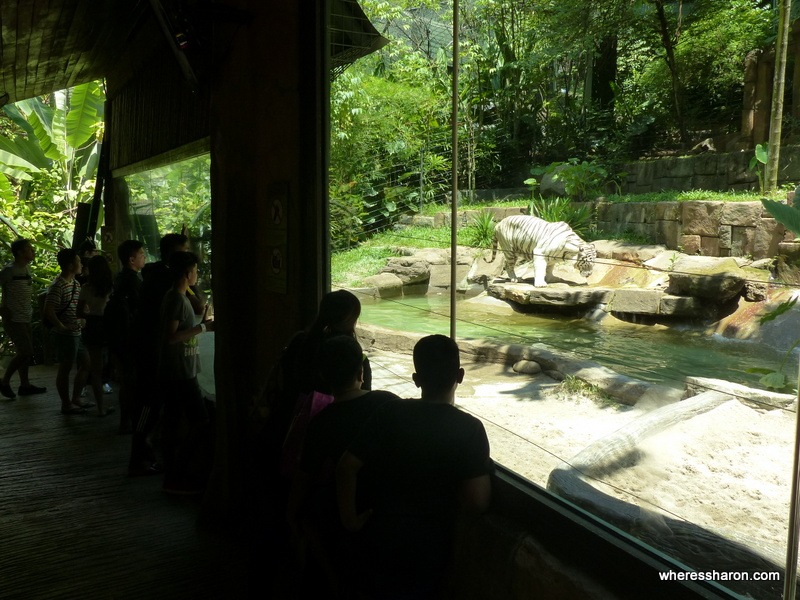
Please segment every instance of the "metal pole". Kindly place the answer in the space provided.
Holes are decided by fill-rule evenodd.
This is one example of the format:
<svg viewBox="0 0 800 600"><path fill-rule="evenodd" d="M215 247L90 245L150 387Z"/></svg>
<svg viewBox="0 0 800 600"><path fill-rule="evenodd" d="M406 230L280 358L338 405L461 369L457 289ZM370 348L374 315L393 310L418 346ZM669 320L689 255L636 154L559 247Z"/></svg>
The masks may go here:
<svg viewBox="0 0 800 600"><path fill-rule="evenodd" d="M452 143L452 160L451 217L451 262L450 285L450 336L454 341L456 338L456 312L457 256L458 204L458 90L459 60L459 0L453 0L453 30L452 105L451 125Z"/></svg>
<svg viewBox="0 0 800 600"><path fill-rule="evenodd" d="M789 521L783 599L788 600L795 600L798 551L798 539L800 535L800 519L798 519L798 509L800 505L800 467L800 445L798 441L800 437L800 372L798 378L798 395L796 405L796 431L794 441L794 452L791 488Z"/></svg>

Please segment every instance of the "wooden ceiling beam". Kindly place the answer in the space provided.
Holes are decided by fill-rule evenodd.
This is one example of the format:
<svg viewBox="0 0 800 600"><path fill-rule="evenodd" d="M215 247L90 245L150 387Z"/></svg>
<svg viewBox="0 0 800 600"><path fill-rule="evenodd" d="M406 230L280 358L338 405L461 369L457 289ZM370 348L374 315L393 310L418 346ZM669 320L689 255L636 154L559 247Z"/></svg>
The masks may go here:
<svg viewBox="0 0 800 600"><path fill-rule="evenodd" d="M144 0L0 0L0 94L8 92L11 102L40 95L103 77L110 71L118 67L118 61L144 20L151 16L144 10L150 6ZM162 40L151 40L152 45Z"/></svg>

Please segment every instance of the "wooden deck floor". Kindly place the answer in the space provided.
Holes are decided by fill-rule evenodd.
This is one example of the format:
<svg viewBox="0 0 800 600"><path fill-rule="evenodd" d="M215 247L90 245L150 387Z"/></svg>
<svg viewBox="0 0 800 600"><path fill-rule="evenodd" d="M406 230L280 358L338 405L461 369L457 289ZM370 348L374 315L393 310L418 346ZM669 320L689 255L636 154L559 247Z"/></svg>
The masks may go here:
<svg viewBox="0 0 800 600"><path fill-rule="evenodd" d="M118 435L118 413L101 419L92 411L85 415L62 416L54 385L55 367L32 367L31 378L35 384L48 386L47 394L8 400L0 397L0 599L157 599L247 598L247 558L240 544L197 525L201 498L167 496L161 490L161 477L128 478L126 469L131 436Z"/></svg>

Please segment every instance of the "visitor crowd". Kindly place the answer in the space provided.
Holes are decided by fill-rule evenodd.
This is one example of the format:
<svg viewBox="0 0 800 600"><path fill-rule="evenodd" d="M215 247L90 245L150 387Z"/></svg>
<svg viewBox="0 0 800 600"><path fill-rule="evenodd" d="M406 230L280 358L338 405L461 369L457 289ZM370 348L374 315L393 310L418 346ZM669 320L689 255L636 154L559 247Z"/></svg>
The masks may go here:
<svg viewBox="0 0 800 600"><path fill-rule="evenodd" d="M122 241L117 250L120 268L115 278L106 255L98 254L95 245L88 240L77 250L68 247L59 251L56 257L60 272L47 289L42 309L42 325L58 364L55 382L63 416L86 415L93 406L101 418L115 411L104 397L111 387L104 381L105 365L112 365L119 385L120 433L132 435L129 474L133 476L164 473L164 490L173 493L197 493L202 491L207 469L194 458L210 454L199 449L208 437L206 404L196 380L199 361L197 335L214 329L214 322L206 317L206 306L198 289L198 257L189 250L189 239L183 234L167 234L160 241L161 261L147 265L143 244L136 240ZM36 256L30 240L20 239L10 244L14 259L0 273L0 316L15 352L0 382L0 393L8 399L47 392L46 388L31 384L28 371L33 357L31 263ZM162 460L157 460L150 436L161 419ZM11 377L19 372L20 384L15 394L11 386ZM88 383L94 402L82 400ZM188 434L181 424L184 417L188 420ZM70 387L70 377L74 366L77 370Z"/></svg>
<svg viewBox="0 0 800 600"><path fill-rule="evenodd" d="M292 338L271 370L253 411L255 426L253 486L267 495L254 494L272 516L267 550L282 555L277 563L297 570L297 597L326 594L334 598L437 598L445 585L457 525L487 510L493 464L482 422L454 407L455 393L464 376L456 343L441 334L424 337L414 346L414 382L421 391L421 399L401 399L390 391L372 390L371 365L354 334L361 307L354 294L340 289L322 297L315 322ZM59 250L57 260L61 271L48 288L42 316L59 364L55 383L64 416L83 415L94 406L101 418L115 410L104 398L104 364L110 360L119 390L120 433L131 433L129 476L164 475L164 491L179 494L201 493L210 469L211 441L208 407L197 382L199 335L215 329L198 288L198 259L184 234L169 234L160 239L160 261L147 265L142 242L127 240L118 245L119 272L113 278L107 258L92 247ZM16 352L0 381L0 395L14 399L10 377L19 372L19 396L45 393L28 379L33 354L30 264L36 256L29 240L19 239L11 245L14 260L0 272L0 317ZM160 461L152 439L160 422ZM81 400L87 382L95 402ZM72 366L78 369L70 387Z"/></svg>
<svg viewBox="0 0 800 600"><path fill-rule="evenodd" d="M298 569L296 597L400 599L438 598L445 587L457 525L486 511L490 500L490 476L493 470L488 440L482 422L454 406L456 388L464 378L456 342L443 335L422 337L413 350L414 382L421 391L421 399L401 399L390 391L372 390L372 368L354 334L361 307L357 297L343 289L323 296L315 322L293 337L270 373L261 399L269 416L262 429L262 454L270 459L260 469L270 482L270 505L285 508L284 530L277 526L271 530L274 552L290 546L295 552L290 566Z"/></svg>

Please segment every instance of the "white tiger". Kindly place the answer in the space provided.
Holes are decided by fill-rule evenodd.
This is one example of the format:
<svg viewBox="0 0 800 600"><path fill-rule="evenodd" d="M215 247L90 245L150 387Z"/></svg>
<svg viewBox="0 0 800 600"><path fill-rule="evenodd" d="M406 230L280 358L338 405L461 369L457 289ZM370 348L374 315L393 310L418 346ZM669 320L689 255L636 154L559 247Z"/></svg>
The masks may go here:
<svg viewBox="0 0 800 600"><path fill-rule="evenodd" d="M517 215L504 218L495 226L491 257L487 262L494 261L499 245L505 257L505 268L512 282L518 281L514 268L518 257L533 260L535 287L546 287L545 277L552 275L553 262L557 259L565 259L575 257L575 267L583 277L588 277L593 269L596 252L594 245L585 242L564 222L549 222L534 216Z"/></svg>

